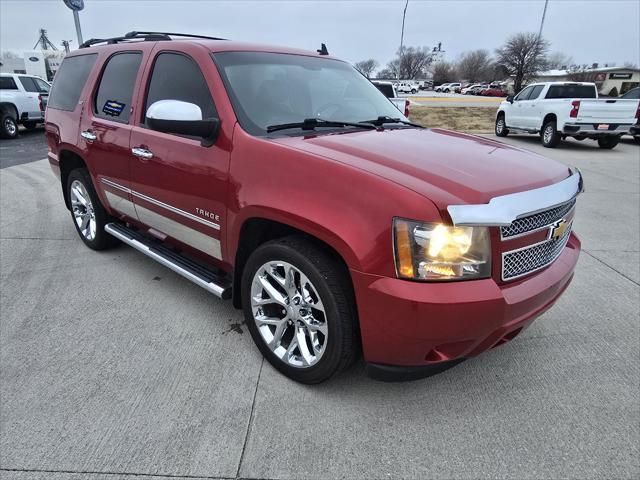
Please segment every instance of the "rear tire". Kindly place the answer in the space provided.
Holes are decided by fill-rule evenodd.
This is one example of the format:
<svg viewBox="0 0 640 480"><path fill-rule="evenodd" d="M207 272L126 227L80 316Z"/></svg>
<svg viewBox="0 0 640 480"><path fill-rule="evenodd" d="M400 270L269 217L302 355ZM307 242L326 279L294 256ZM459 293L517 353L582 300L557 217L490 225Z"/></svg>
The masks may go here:
<svg viewBox="0 0 640 480"><path fill-rule="evenodd" d="M505 116L506 115L502 114L497 117L495 125L495 132L496 136L501 137L506 137L509 133L509 131L506 125Z"/></svg>
<svg viewBox="0 0 640 480"><path fill-rule="evenodd" d="M312 384L323 382L350 365L355 358L359 348L356 310L349 277L343 266L324 250L303 237L291 236L265 243L256 249L248 259L242 275L241 288L243 309L247 326L252 337L259 350L271 365L286 376L301 383Z"/></svg>
<svg viewBox="0 0 640 480"><path fill-rule="evenodd" d="M18 137L18 125L16 117L11 113L4 113L0 119L0 137L8 139L14 139Z"/></svg>
<svg viewBox="0 0 640 480"><path fill-rule="evenodd" d="M71 208L71 216L77 232L83 242L90 248L94 250L103 250L111 247L119 243L117 239L107 233L104 229L105 225L113 220L108 214L102 205L96 192L87 169L82 168L71 171L67 180L66 190Z"/></svg>
<svg viewBox="0 0 640 480"><path fill-rule="evenodd" d="M556 120L551 120L544 124L541 134L541 139L543 147L551 148L555 148L559 144L561 137L557 130Z"/></svg>
<svg viewBox="0 0 640 480"><path fill-rule="evenodd" d="M607 137L602 137L597 140L599 147L603 149L613 149L618 144L620 140L620 136L609 136Z"/></svg>

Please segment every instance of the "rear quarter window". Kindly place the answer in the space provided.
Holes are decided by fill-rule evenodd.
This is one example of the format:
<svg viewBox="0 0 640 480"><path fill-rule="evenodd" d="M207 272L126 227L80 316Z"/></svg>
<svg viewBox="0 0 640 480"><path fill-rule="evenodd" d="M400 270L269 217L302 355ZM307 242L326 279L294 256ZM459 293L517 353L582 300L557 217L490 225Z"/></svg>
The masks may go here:
<svg viewBox="0 0 640 480"><path fill-rule="evenodd" d="M17 90L17 86L13 78L11 77L0 77L0 90Z"/></svg>
<svg viewBox="0 0 640 480"><path fill-rule="evenodd" d="M73 111L77 105L82 91L89 75L97 58L97 54L88 54L65 58L56 74L48 103L48 108L70 111Z"/></svg>
<svg viewBox="0 0 640 480"><path fill-rule="evenodd" d="M596 90L594 85L586 85L570 84L568 85L552 85L550 86L545 98L550 99L582 98L587 99L592 98L596 98Z"/></svg>

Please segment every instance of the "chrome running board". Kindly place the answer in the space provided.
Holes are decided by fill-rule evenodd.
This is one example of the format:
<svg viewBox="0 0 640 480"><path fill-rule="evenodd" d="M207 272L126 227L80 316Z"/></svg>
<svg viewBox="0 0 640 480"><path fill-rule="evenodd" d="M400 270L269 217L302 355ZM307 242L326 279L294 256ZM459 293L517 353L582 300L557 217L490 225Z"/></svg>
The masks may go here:
<svg viewBox="0 0 640 480"><path fill-rule="evenodd" d="M173 251L166 247L156 243L152 240L147 238L136 231L120 224L110 223L105 226L106 232L142 253L222 299L229 299L231 295L231 282L223 276L212 271Z"/></svg>

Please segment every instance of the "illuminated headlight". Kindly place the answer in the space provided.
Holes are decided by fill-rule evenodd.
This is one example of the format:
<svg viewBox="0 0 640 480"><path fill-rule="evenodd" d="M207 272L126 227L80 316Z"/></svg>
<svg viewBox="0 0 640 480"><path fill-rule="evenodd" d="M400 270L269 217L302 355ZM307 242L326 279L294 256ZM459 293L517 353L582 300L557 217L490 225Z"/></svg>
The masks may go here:
<svg viewBox="0 0 640 480"><path fill-rule="evenodd" d="M399 278L434 281L472 279L489 277L491 272L490 241L488 227L459 227L447 226L440 223L425 223L396 218L393 224L395 257L397 274Z"/></svg>

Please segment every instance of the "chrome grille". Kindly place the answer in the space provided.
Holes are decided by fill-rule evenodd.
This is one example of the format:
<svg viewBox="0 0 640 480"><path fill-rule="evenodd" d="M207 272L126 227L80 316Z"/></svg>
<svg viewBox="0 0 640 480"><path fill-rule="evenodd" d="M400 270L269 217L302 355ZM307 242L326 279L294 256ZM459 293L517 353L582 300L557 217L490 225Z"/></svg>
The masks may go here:
<svg viewBox="0 0 640 480"><path fill-rule="evenodd" d="M568 202L553 208L531 215L516 219L511 225L500 228L501 235L502 239L506 239L518 236L548 226L561 219L571 211L575 204L575 198Z"/></svg>
<svg viewBox="0 0 640 480"><path fill-rule="evenodd" d="M502 280L512 280L519 277L536 271L552 263L560 254L567 243L571 232L572 225L569 225L562 237L546 241L502 254Z"/></svg>

